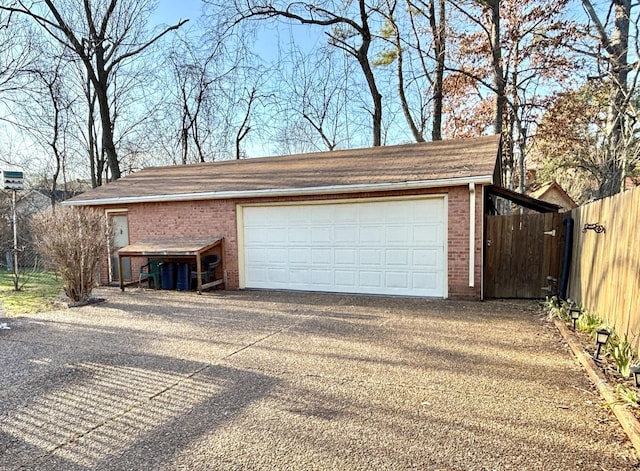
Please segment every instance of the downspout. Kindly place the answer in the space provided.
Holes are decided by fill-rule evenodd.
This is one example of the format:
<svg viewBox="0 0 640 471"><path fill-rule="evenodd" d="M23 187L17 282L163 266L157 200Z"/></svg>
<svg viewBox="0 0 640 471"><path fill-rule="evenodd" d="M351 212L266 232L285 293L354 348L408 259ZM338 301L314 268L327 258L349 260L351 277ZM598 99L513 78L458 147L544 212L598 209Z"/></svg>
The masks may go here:
<svg viewBox="0 0 640 471"><path fill-rule="evenodd" d="M472 288L475 286L475 280L474 276L475 272L475 221L476 217L475 204L476 200L475 185L474 183L469 183L469 225L470 223L469 232L469 287Z"/></svg>

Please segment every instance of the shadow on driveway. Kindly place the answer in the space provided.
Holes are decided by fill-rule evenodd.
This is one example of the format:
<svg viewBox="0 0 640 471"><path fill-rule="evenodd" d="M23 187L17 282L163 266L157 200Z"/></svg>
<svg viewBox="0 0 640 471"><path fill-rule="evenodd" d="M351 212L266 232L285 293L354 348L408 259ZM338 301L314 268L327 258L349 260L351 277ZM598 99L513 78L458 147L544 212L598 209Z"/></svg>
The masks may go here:
<svg viewBox="0 0 640 471"><path fill-rule="evenodd" d="M0 469L76 470L279 469L629 469L637 464L630 446L609 410L603 409L591 386L553 329L541 319L535 303L469 303L418 299L275 292L217 292L199 297L190 293L102 290L99 295L108 299L107 303L11 320L12 330L0 331L0 405Z"/></svg>

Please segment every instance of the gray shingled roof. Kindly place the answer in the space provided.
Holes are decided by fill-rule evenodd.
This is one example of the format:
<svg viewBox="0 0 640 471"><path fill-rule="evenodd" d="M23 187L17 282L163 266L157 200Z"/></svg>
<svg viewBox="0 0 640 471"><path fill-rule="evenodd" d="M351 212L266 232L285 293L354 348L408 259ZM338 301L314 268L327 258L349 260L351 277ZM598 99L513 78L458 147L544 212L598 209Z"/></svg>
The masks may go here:
<svg viewBox="0 0 640 471"><path fill-rule="evenodd" d="M370 191L408 187L449 186L469 182L492 183L500 146L499 135L476 138L337 151L163 167L150 167L72 198L68 203L79 205L150 201L245 197L265 195L284 195Z"/></svg>

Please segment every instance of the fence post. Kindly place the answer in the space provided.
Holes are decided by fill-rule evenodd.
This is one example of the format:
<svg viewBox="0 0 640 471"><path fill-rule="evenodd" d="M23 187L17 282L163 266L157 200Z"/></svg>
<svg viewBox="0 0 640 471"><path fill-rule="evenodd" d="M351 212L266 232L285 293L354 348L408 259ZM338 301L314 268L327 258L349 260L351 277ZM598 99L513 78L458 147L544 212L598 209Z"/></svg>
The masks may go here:
<svg viewBox="0 0 640 471"><path fill-rule="evenodd" d="M2 178L0 179L1 187L6 190L12 190L12 207L13 229L13 268L14 288L15 292L19 290L18 269L18 249L17 226L17 191L23 189L23 173L19 171L1 171Z"/></svg>
<svg viewBox="0 0 640 471"><path fill-rule="evenodd" d="M13 271L14 287L14 291L19 291L18 268L18 248L17 225L17 191L15 188L12 192L12 206L13 228Z"/></svg>

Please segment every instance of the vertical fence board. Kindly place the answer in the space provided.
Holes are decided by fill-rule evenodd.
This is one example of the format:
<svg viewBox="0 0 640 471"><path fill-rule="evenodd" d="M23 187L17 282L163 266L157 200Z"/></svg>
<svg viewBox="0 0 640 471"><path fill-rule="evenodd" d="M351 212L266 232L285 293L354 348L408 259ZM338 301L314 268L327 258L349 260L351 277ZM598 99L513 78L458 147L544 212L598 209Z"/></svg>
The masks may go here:
<svg viewBox="0 0 640 471"><path fill-rule="evenodd" d="M555 213L541 214L531 213L503 216L487 216L486 232L488 245L485 252L485 266L484 293L487 298L541 298L545 295L542 289L547 284L546 278L549 274L558 278L561 265L559 244L564 240L563 234L562 215ZM543 234L555 230L555 236Z"/></svg>
<svg viewBox="0 0 640 471"><path fill-rule="evenodd" d="M570 274L569 295L588 310L595 313L613 327L618 335L622 337L627 336L632 341L637 352L640 345L640 308L638 304L640 293L640 245L637 226L640 222L640 187L575 209L571 212L575 222L574 229L574 257ZM592 230L583 231L585 224L599 223L605 227L606 233L597 233Z"/></svg>

